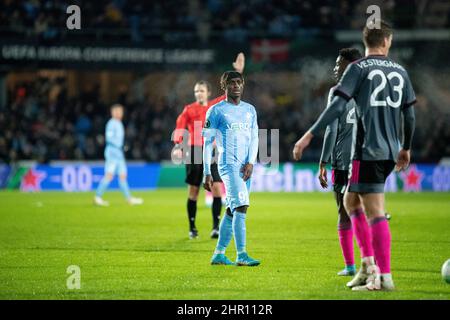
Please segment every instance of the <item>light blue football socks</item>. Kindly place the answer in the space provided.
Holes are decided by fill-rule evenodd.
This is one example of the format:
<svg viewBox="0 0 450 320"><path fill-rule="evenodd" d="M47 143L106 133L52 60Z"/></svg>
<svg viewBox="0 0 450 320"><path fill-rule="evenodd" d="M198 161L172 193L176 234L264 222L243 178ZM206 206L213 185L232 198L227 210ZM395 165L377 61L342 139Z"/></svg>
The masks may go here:
<svg viewBox="0 0 450 320"><path fill-rule="evenodd" d="M119 184L120 188L126 199L128 199L132 196L130 194L129 187L128 183L126 179L124 180L119 179Z"/></svg>
<svg viewBox="0 0 450 320"><path fill-rule="evenodd" d="M237 253L236 265L245 266L256 266L260 264L260 261L252 258L246 253L246 215L247 214L235 211L232 218L227 214L224 215L221 221L219 231L219 239L213 256L211 260L211 264L216 265L222 264L223 265L234 265L225 255L225 251L230 242L234 234L234 236Z"/></svg>
<svg viewBox="0 0 450 320"><path fill-rule="evenodd" d="M105 191L108 187L111 181L112 180L109 180L105 177L103 177L103 178L98 186L97 190L96 191L96 196L101 197L103 195Z"/></svg>
<svg viewBox="0 0 450 320"><path fill-rule="evenodd" d="M246 252L246 215L247 214L236 211L234 211L233 219L232 223L233 231L235 239L236 250L238 255L242 253Z"/></svg>
<svg viewBox="0 0 450 320"><path fill-rule="evenodd" d="M95 195L101 198L105 191L108 187L112 180L108 180L105 176L99 184ZM119 179L119 186L122 192L126 199L129 199L131 196L128 183L127 180L123 180Z"/></svg>
<svg viewBox="0 0 450 320"><path fill-rule="evenodd" d="M228 215L229 214L224 214L221 221L219 229L219 237L215 253L218 254L224 254L226 249L228 246L232 238L233 234L233 225L232 227L233 218Z"/></svg>

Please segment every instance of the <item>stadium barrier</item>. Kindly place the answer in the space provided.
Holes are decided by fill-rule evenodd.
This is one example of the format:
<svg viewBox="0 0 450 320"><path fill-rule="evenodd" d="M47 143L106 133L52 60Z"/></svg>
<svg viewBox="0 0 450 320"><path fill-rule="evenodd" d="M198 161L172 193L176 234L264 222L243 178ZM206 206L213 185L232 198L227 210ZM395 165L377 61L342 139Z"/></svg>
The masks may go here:
<svg viewBox="0 0 450 320"><path fill-rule="evenodd" d="M104 174L104 168L103 163L99 162L95 163L86 163L58 162L57 164L49 165L36 165L32 164L26 165L18 165L11 168L10 173L5 185L7 189L19 189L26 192L53 191L78 192L91 192L96 189ZM131 163L127 165L128 171L128 180L131 189L138 190L152 190L156 188L159 177L160 165L157 163ZM116 176L111 183L109 188L113 190L119 190L118 180Z"/></svg>
<svg viewBox="0 0 450 320"><path fill-rule="evenodd" d="M30 163L20 164L14 166L0 165L0 188L13 189L19 189L26 192L53 191L78 192L91 192L96 189L104 173L102 162L88 163L59 162L51 165L43 165ZM284 163L275 168L259 165L255 165L252 181L252 192L327 192L331 191L331 187L325 190L321 188L318 179L318 164ZM423 191L436 192L450 192L450 164L412 164L407 170L399 173L394 172L387 178L386 187L386 192L419 192ZM128 181L131 189L138 190L153 190L157 188L171 188L184 187L185 170L183 165L176 165L164 163L128 163ZM117 177L111 184L111 189L119 189ZM328 169L328 178L331 183L331 171Z"/></svg>

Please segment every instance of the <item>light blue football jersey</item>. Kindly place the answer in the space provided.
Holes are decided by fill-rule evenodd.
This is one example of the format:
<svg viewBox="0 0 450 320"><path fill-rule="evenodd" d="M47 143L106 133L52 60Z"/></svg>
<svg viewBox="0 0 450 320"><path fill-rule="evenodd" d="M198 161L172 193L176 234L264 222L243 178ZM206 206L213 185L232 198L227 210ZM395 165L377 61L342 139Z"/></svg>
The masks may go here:
<svg viewBox="0 0 450 320"><path fill-rule="evenodd" d="M257 115L254 106L243 101L236 105L223 100L209 109L206 116L205 125L203 132L204 140L204 148L203 163L205 175L211 174L210 167L213 141L216 142L218 153L218 165L219 173L225 186L227 206L233 211L235 208L249 204L249 197L251 180L243 181L243 175L240 171L243 166L248 163L253 164L256 162L258 147L258 132Z"/></svg>
<svg viewBox="0 0 450 320"><path fill-rule="evenodd" d="M112 118L107 122L105 133L106 142L105 155L105 159L109 159L113 158L122 159L124 158L123 148L124 144L125 131L122 122L116 119Z"/></svg>
<svg viewBox="0 0 450 320"><path fill-rule="evenodd" d="M219 154L218 161L219 172L226 170L235 169L239 170L244 164L249 163L254 164L256 160L258 148L258 132L257 115L254 106L243 101L236 105L223 100L210 108L206 114L205 125L203 132L204 139L210 142L216 140L217 149ZM208 161L204 161L204 171L207 175L210 171Z"/></svg>

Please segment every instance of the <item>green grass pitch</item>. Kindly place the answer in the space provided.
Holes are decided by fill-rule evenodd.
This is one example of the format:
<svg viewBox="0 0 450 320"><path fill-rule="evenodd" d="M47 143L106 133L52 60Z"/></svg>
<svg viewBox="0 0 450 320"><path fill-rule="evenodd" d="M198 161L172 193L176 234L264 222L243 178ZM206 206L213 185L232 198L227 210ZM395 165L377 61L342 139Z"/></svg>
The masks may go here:
<svg viewBox="0 0 450 320"><path fill-rule="evenodd" d="M450 286L441 280L440 267L450 256L450 193L387 194L387 209L393 217L390 223L393 241L392 263L393 275L397 290L393 292L359 293L348 290L344 284L350 279L335 275L343 266L336 230L337 215L332 194L253 193L247 219L247 240L249 254L263 261L261 266L252 268L216 266L208 264L216 242L210 239L211 219L210 209L206 208L201 194L197 216L200 239L189 241L185 207L187 190L183 189L135 193L145 199L145 205L133 207L126 205L120 193L110 191L104 198L112 203L108 209L92 206L92 193L52 193L26 194L15 192L0 192L0 299L446 299L450 299ZM78 265L81 271L81 290L69 290L65 283L70 274L66 273L68 265ZM236 258L233 240L227 253L230 258Z"/></svg>

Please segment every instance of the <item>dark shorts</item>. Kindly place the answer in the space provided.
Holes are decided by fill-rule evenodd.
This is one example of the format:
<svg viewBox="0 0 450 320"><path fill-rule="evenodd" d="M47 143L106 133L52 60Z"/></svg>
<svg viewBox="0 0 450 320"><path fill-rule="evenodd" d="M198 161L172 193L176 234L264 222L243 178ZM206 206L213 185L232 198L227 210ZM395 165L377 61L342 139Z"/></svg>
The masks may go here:
<svg viewBox="0 0 450 320"><path fill-rule="evenodd" d="M332 169L332 178L333 188L334 192L342 194L344 193L348 183L348 176L349 172L348 170L344 170Z"/></svg>
<svg viewBox="0 0 450 320"><path fill-rule="evenodd" d="M395 167L395 162L390 160L371 161L357 160L352 160L351 173L348 191L358 193L384 193L385 181Z"/></svg>
<svg viewBox="0 0 450 320"><path fill-rule="evenodd" d="M185 181L187 184L199 187L203 181L203 163L194 163L194 153L202 152L202 147L191 147L190 153L191 163L186 165L186 177ZM217 163L211 163L211 174L214 182L222 182L218 170Z"/></svg>

